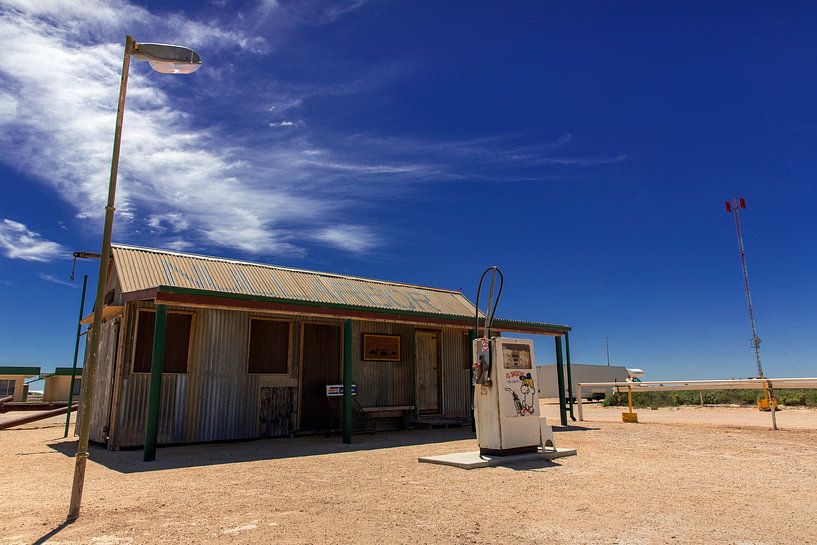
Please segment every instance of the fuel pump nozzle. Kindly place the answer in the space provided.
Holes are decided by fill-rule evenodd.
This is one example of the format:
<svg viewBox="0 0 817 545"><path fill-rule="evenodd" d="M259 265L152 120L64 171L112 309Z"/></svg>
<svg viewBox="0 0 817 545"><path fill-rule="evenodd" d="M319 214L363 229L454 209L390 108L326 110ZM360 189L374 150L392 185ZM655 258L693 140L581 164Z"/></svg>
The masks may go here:
<svg viewBox="0 0 817 545"><path fill-rule="evenodd" d="M475 331L478 338L477 342L478 346L474 353L476 359L473 363L474 374L473 383L487 386L491 385L492 352L491 347L493 340L491 333L492 325L504 284L504 276L501 270L495 266L491 266L484 271L480 279L476 296L475 311ZM484 281L489 272L491 273L488 304L484 314L483 335L479 336L479 301ZM497 275L499 275L499 284L495 301L494 296Z"/></svg>

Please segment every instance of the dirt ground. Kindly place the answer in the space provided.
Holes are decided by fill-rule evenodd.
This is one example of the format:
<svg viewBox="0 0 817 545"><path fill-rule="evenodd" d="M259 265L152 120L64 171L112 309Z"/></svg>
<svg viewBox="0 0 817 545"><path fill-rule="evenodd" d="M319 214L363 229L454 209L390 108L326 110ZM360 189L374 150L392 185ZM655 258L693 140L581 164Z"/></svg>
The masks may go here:
<svg viewBox="0 0 817 545"><path fill-rule="evenodd" d="M468 429L397 432L354 436L354 445L344 446L337 437L315 437L162 448L155 463L142 463L140 451L109 452L99 448L92 449L81 518L70 525L63 525L69 498L76 440L62 440L62 417L0 432L0 544L61 543L124 544L135 543L343 543L650 544L682 543L785 544L817 543L817 410L781 411L779 432L768 430L768 417L750 409L712 408L641 410L641 425L616 422L620 410L586 406L583 425L556 434L557 445L578 448L578 456L547 462L471 470L417 463L417 456L475 450L476 444ZM555 417L558 408L547 404L544 413Z"/></svg>
<svg viewBox="0 0 817 545"><path fill-rule="evenodd" d="M763 412L746 407L736 406L680 406L655 410L647 408L635 408L640 423L694 424L707 425L713 424L721 426L726 425L746 427L772 428L771 412ZM787 429L817 429L817 412L814 408L798 407L784 407L776 413L778 426ZM597 422L621 422L622 407L604 407L599 403L590 403L584 402L583 407L585 420ZM542 404L546 415L558 419L558 402ZM578 417L578 408L574 405L574 416Z"/></svg>

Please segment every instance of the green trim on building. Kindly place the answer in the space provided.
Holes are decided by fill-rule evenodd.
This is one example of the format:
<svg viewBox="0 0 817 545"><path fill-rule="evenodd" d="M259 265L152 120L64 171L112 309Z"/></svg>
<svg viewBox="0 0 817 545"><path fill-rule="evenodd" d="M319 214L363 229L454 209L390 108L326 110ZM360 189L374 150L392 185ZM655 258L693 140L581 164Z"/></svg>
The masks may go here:
<svg viewBox="0 0 817 545"><path fill-rule="evenodd" d="M39 376L41 367L25 366L0 366L0 376L24 376L26 377Z"/></svg>
<svg viewBox="0 0 817 545"><path fill-rule="evenodd" d="M158 304L156 310L154 332L148 400L145 442L144 446L143 461L155 461L158 433L158 426L161 396L162 376L164 365L164 353L166 337L167 315L167 305Z"/></svg>
<svg viewBox="0 0 817 545"><path fill-rule="evenodd" d="M43 375L49 374L47 375L67 376L71 376L73 369L70 367L56 367L53 373L43 373ZM76 374L78 378L82 376L83 368L79 366L76 370Z"/></svg>
<svg viewBox="0 0 817 545"><path fill-rule="evenodd" d="M353 426L352 397L353 384L352 357L352 320L345 319L343 329L344 336L343 371L343 424L342 428L343 436L342 440L344 444L351 444L352 440Z"/></svg>
<svg viewBox="0 0 817 545"><path fill-rule="evenodd" d="M158 293L216 297L251 302L277 303L310 307L338 309L381 314L385 316L408 316L408 317L441 319L460 323L465 326L473 323L473 316L456 315L374 307L337 303L329 303L265 296L249 295L192 288L186 288L161 285L156 288ZM572 329L568 326L556 324L500 319L496 319L493 323L495 328L522 328L545 333L556 333L561 334Z"/></svg>

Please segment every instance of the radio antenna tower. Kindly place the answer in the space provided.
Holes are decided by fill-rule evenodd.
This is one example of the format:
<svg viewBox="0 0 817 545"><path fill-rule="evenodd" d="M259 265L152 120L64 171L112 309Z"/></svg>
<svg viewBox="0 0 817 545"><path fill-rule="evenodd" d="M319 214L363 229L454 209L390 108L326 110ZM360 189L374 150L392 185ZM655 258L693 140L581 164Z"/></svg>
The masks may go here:
<svg viewBox="0 0 817 545"><path fill-rule="evenodd" d="M735 197L725 203L727 213L734 213L743 277L745 291L752 334L751 344L754 350L755 354L757 373L757 378L764 378L759 351L761 340L757 334L752 301L750 290L749 279L740 219L740 210L746 208L745 198L741 197Z"/></svg>

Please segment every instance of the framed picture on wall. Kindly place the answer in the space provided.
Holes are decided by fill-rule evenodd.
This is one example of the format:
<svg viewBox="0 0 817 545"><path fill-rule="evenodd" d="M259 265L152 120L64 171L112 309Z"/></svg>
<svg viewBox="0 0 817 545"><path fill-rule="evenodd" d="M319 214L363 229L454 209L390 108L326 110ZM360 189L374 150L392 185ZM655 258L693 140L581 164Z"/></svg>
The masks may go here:
<svg viewBox="0 0 817 545"><path fill-rule="evenodd" d="M391 361L396 362L401 361L400 343L401 339L400 335L368 334L364 332L362 345L363 349L362 359L365 361Z"/></svg>

